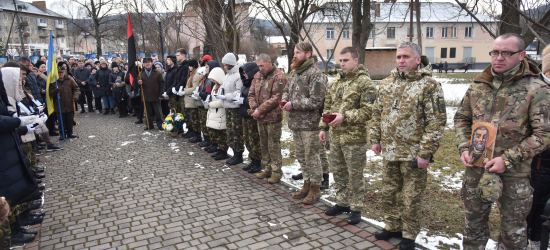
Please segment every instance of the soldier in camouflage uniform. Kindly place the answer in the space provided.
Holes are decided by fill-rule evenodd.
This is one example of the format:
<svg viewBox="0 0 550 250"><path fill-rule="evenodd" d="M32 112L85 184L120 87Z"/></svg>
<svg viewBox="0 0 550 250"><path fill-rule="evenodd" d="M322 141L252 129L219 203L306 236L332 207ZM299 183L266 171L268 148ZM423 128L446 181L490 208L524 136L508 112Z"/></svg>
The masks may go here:
<svg viewBox="0 0 550 250"><path fill-rule="evenodd" d="M258 73L259 69L256 63L252 62L246 64L239 68L240 77L243 84L241 91L241 97L235 103L239 104L239 111L242 117L243 136L245 144L249 152L249 156L251 163L242 169L251 173L255 173L261 171L261 161L260 140L257 121L248 114L250 107L248 99L249 92L254 76Z"/></svg>
<svg viewBox="0 0 550 250"><path fill-rule="evenodd" d="M296 157L301 166L304 182L303 188L294 194L292 198L299 199L305 198L303 204L312 204L321 197L320 186L322 180L322 168L319 157L319 152L322 146L318 138L319 130L318 126L320 119L320 114L326 93L327 77L318 68L314 66L314 60L311 56L312 52L312 45L307 42L301 42L295 46L293 62L291 66L292 70L288 78L288 82L283 91L282 101L287 103L281 108L286 111L287 117L288 125L293 134L294 148L296 153Z"/></svg>
<svg viewBox="0 0 550 250"><path fill-rule="evenodd" d="M262 159L261 165L265 168L263 172L256 176L261 179L270 177L268 183L277 183L282 176L282 157L280 144L280 140L282 132L282 111L279 107L278 103L281 99L284 88L287 80L285 76L271 61L270 57L265 54L260 54L256 62L260 70L255 76L250 88L248 99L251 110L254 110L251 115L254 119L258 121L258 126Z"/></svg>
<svg viewBox="0 0 550 250"><path fill-rule="evenodd" d="M323 114L331 114L337 116L331 123L320 122L319 126L322 131L318 134L321 142L326 141L326 131L330 131L330 143L331 151L330 158L335 182L338 187L336 195L336 205L325 211L326 215L333 216L345 212L352 212L348 219L348 224L356 224L360 222L365 188L363 170L366 165L367 137L367 123L371 118L372 106L376 98L374 91L375 87L374 83L370 78L368 71L362 64L358 64L358 51L352 47L346 47L340 53L340 62L343 72L338 74L336 78L329 83L325 101ZM350 203L350 191L354 193Z"/></svg>
<svg viewBox="0 0 550 250"><path fill-rule="evenodd" d="M497 245L498 249L527 249L526 218L531 208L533 190L529 182L532 158L550 146L550 129L549 122L550 88L538 78L540 72L538 68L524 59L526 53L522 38L515 34L508 33L496 38L491 53L493 63L474 79L474 83L468 89L454 118L458 149L463 163L466 167L461 191L466 213L463 241L464 249L484 249L490 234L487 222L493 202L496 198L501 212L501 226ZM484 168L474 167L468 163L470 159L468 154L473 123L477 121L497 123L497 135L494 147L493 159L486 163ZM482 194L487 191L498 191L491 199L484 199ZM498 181L486 181L483 186L480 180L490 177Z"/></svg>
<svg viewBox="0 0 550 250"><path fill-rule="evenodd" d="M384 229L375 233L375 237L380 240L387 240L392 237L403 236L399 249L414 249L416 238L420 230L421 208L421 198L426 186L428 162L437 150L446 125L446 111L443 93L441 85L431 77L432 71L428 58L421 55L421 50L419 46L411 42L404 42L397 49L396 58L397 68L392 71L390 76L383 80L379 87L378 96L373 109L370 137L373 151L377 154L383 152L384 162L382 196L382 205L386 225Z"/></svg>

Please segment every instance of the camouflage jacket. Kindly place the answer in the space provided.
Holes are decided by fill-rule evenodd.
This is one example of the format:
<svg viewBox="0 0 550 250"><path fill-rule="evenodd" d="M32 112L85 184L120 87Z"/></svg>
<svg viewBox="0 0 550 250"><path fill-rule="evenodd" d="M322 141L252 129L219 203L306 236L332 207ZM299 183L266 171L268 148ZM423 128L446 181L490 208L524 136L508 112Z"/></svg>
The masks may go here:
<svg viewBox="0 0 550 250"><path fill-rule="evenodd" d="M502 77L494 75L491 66L487 67L483 72L474 79L474 83L468 89L454 118L458 149L460 153L469 149L472 132L471 128L474 122L479 121L492 122L498 124L498 130L494 150L494 157L500 157L511 162L512 166L500 175L522 177L530 176L530 164L533 157L546 149L550 144L550 127L549 123L550 89L544 82L537 78L540 73L539 69L525 60L519 66L505 73Z"/></svg>
<svg viewBox="0 0 550 250"><path fill-rule="evenodd" d="M370 140L372 144L381 143L384 159L390 161L412 161L417 155L424 159L429 159L438 150L439 142L442 137L446 122L446 111L442 87L439 83L432 78L431 67L427 62L419 69L415 71L399 72L397 68L391 71L391 75L383 80L378 91L378 97L374 105L370 133Z"/></svg>
<svg viewBox="0 0 550 250"><path fill-rule="evenodd" d="M261 124L266 124L280 122L282 121L282 109L280 109L278 103L281 99L282 95L287 79L283 72L282 72L273 65L273 69L264 75L260 70L255 76L250 88L248 97L249 105L252 110L258 109L261 114L265 116L256 120Z"/></svg>
<svg viewBox="0 0 550 250"><path fill-rule="evenodd" d="M337 126L330 126L321 120L319 124L319 128L324 131L330 130L330 137L331 143L342 144L354 144L367 142L367 123L371 118L372 106L376 98L375 85L371 79L366 68L361 63L355 71L345 73L340 73L329 84L324 105L323 114L332 113L341 113L344 118L343 123Z"/></svg>
<svg viewBox="0 0 550 250"><path fill-rule="evenodd" d="M313 58L307 61L300 67L294 70L290 73L288 81L283 92L282 101L292 102L293 108L292 110L287 112L287 117L288 125L291 130L319 130L318 125L321 117L321 113L326 93L327 84L328 78L323 72L313 65Z"/></svg>

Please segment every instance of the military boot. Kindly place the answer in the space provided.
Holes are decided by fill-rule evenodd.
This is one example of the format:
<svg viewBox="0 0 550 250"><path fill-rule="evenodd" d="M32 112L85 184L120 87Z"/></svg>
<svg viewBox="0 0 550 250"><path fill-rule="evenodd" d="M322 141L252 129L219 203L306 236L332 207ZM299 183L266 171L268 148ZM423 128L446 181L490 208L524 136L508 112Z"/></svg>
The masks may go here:
<svg viewBox="0 0 550 250"><path fill-rule="evenodd" d="M310 184L310 188L309 192L303 202L305 204L309 205L314 203L321 197L320 186L318 185Z"/></svg>
<svg viewBox="0 0 550 250"><path fill-rule="evenodd" d="M211 143L213 142L211 142L209 137L206 135L204 135L204 139L203 142L199 143L198 146L203 147L207 147L213 144Z"/></svg>
<svg viewBox="0 0 550 250"><path fill-rule="evenodd" d="M189 132L182 137L186 138L190 138L194 137L196 133L195 132L191 127L188 131Z"/></svg>
<svg viewBox="0 0 550 250"><path fill-rule="evenodd" d="M214 153L218 151L218 146L217 148L218 144L217 143L213 143L211 147L207 150L205 151L209 153Z"/></svg>
<svg viewBox="0 0 550 250"><path fill-rule="evenodd" d="M276 173L272 174L270 178L268 179L268 183L274 184L275 183L280 182L278 181L282 178L282 174L274 174Z"/></svg>
<svg viewBox="0 0 550 250"><path fill-rule="evenodd" d="M402 250L414 250L415 248L415 240L406 238L402 238L402 239L399 245L399 249Z"/></svg>
<svg viewBox="0 0 550 250"><path fill-rule="evenodd" d="M227 152L224 150L219 149L218 151L218 155L215 157L213 158L216 160L223 160L228 158Z"/></svg>
<svg viewBox="0 0 550 250"><path fill-rule="evenodd" d="M36 235L24 233L18 223L13 223L10 225L11 233L11 242L14 243L28 243L34 240L34 239Z"/></svg>
<svg viewBox="0 0 550 250"><path fill-rule="evenodd" d="M248 168L248 173L256 173L262 170L261 161L261 160L252 159L252 165L249 170Z"/></svg>
<svg viewBox="0 0 550 250"><path fill-rule="evenodd" d="M235 152L233 157L225 162L229 165L234 165L239 164L243 162L243 156L242 158L243 152Z"/></svg>
<svg viewBox="0 0 550 250"><path fill-rule="evenodd" d="M307 196L310 190L310 183L306 181L305 181L303 186L302 189L292 195L293 198L296 199L301 199Z"/></svg>
<svg viewBox="0 0 550 250"><path fill-rule="evenodd" d="M271 177L272 173L271 175L271 171L265 170L263 172L256 175L258 179L259 178L262 179Z"/></svg>
<svg viewBox="0 0 550 250"><path fill-rule="evenodd" d="M323 177L323 181L322 181L320 186L320 190L324 190L329 188L329 174L327 173L325 174L324 172Z"/></svg>
<svg viewBox="0 0 550 250"><path fill-rule="evenodd" d="M304 174L300 173L296 175L292 175L292 179L297 180L299 180L303 179L303 175Z"/></svg>

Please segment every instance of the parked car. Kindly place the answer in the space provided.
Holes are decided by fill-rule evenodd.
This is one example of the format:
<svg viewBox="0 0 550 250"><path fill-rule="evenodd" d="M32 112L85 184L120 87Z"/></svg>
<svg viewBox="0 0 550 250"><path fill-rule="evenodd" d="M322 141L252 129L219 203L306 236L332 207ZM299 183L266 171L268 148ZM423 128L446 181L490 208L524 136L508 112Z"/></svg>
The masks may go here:
<svg viewBox="0 0 550 250"><path fill-rule="evenodd" d="M334 61L329 61L328 64L328 69L331 70L335 68L335 64ZM321 61L319 61L318 66L319 69L321 70L325 70L325 67L323 62Z"/></svg>

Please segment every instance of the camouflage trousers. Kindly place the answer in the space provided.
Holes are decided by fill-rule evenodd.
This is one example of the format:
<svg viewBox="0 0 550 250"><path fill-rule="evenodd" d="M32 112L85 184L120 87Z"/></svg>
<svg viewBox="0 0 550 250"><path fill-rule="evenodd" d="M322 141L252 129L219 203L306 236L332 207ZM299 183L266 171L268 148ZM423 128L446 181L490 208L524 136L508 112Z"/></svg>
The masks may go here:
<svg viewBox="0 0 550 250"><path fill-rule="evenodd" d="M208 130L210 129L206 127L207 115L208 110L203 107L199 107L198 109L199 113L199 119L200 129L202 132L204 137L205 136L209 136Z"/></svg>
<svg viewBox="0 0 550 250"><path fill-rule="evenodd" d="M199 111L197 108L187 108L187 117L184 119L188 119L186 122L188 128L192 128L195 131L200 132L201 130L200 118Z"/></svg>
<svg viewBox="0 0 550 250"><path fill-rule="evenodd" d="M303 176L304 181L309 182L314 185L320 185L323 179L322 174L322 167L320 159L320 150L322 147L321 143L319 140L319 131L315 130L314 131L292 130L295 151L297 160L300 164Z"/></svg>
<svg viewBox="0 0 550 250"><path fill-rule="evenodd" d="M501 219L500 233L498 238L497 249L527 249L527 224L526 219L532 205L533 193L533 189L530 185L529 177L513 177L500 175L503 186L502 194L497 203L500 209ZM483 173L480 168L470 167L466 167L461 194L466 211L465 226L463 238L463 246L465 250L484 249L490 236L489 228L487 224L492 205L492 202L482 202L475 195L476 189Z"/></svg>
<svg viewBox="0 0 550 250"><path fill-rule="evenodd" d="M249 152L249 158L258 160L262 159L261 157L260 144L260 140L257 121L251 118L249 119L242 118L243 136L245 144Z"/></svg>
<svg viewBox="0 0 550 250"><path fill-rule="evenodd" d="M177 113L181 113L182 111L181 99L182 101L183 99L183 97L180 97L177 95L171 95L169 98L169 106L171 110L174 109L175 109ZM179 97L179 100L177 100L178 98Z"/></svg>
<svg viewBox="0 0 550 250"><path fill-rule="evenodd" d="M365 183L363 175L363 170L366 165L366 152L368 149L367 143L349 144L331 144L331 149L330 160L332 164L332 169L335 182L338 188L336 194L336 204L343 207L351 207L351 210L356 211L361 211L363 206L363 202L365 190ZM350 191L354 193L350 203Z"/></svg>
<svg viewBox="0 0 550 250"><path fill-rule="evenodd" d="M208 130L208 134L212 143L217 143L218 145L218 149L225 151L229 150L228 149L227 138L226 130L225 129L219 130L211 128L207 128Z"/></svg>
<svg viewBox="0 0 550 250"><path fill-rule="evenodd" d="M282 132L282 122L276 122L278 123L262 124L258 123L258 128L260 140L260 145L262 158L261 163L267 172L271 172L275 174L282 174L282 157L280 144L280 140Z"/></svg>
<svg viewBox="0 0 550 250"><path fill-rule="evenodd" d="M32 167L36 167L37 166L36 157L36 151L31 142L26 142L28 143L23 143L23 146L27 156L30 162Z"/></svg>
<svg viewBox="0 0 550 250"><path fill-rule="evenodd" d="M239 112L239 108L230 108L225 109L226 115L227 139L228 145L232 148L234 152L244 152L243 128L242 125L242 117Z"/></svg>
<svg viewBox="0 0 550 250"><path fill-rule="evenodd" d="M9 250L11 246L11 233L10 224L9 220L7 220L0 224L0 250Z"/></svg>
<svg viewBox="0 0 550 250"><path fill-rule="evenodd" d="M319 150L319 155L320 161L322 168L322 172L323 174L327 174L330 173L329 166L329 160L326 151L325 146L327 142L319 142L321 143L321 147ZM327 134L328 136L328 133Z"/></svg>
<svg viewBox="0 0 550 250"><path fill-rule="evenodd" d="M384 160L384 164L382 178L382 207L386 224L385 229L392 232L403 231L403 238L415 239L420 231L421 207L422 195L426 187L427 177L427 168L416 168L414 169L409 166L410 161L388 161Z"/></svg>

